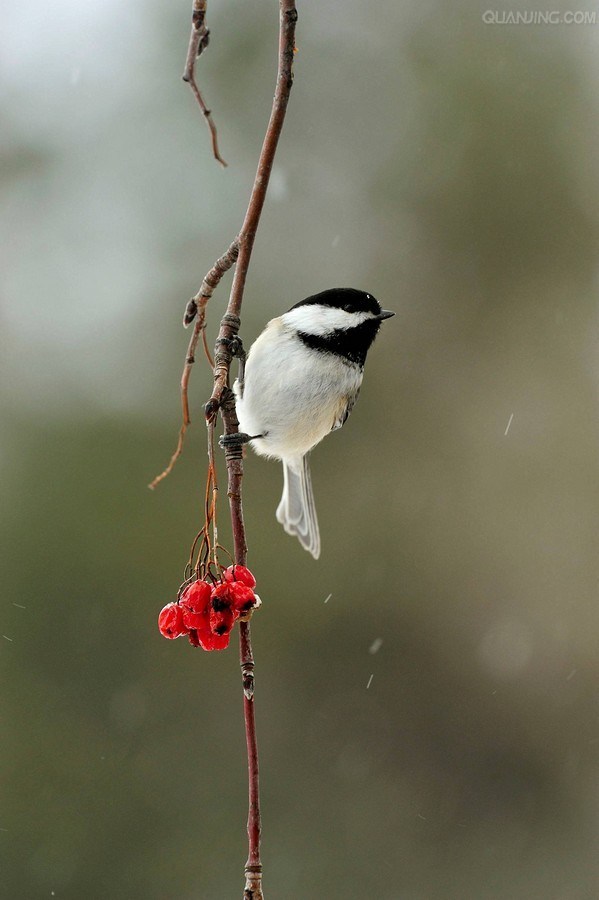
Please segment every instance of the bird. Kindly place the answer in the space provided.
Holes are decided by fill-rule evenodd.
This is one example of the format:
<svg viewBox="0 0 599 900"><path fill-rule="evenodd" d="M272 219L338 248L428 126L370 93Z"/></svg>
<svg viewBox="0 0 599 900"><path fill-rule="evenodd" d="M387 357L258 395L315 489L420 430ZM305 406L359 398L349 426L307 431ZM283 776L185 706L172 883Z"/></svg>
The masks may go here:
<svg viewBox="0 0 599 900"><path fill-rule="evenodd" d="M320 557L321 543L309 468L309 452L330 432L342 427L353 409L360 390L367 353L383 321L395 313L384 309L372 294L354 288L332 288L313 295L297 303L282 315L271 320L250 348L233 387L240 434L225 436L223 444L249 443L258 455L281 460L283 467L283 493L275 515L287 533L297 537L302 545L316 560Z"/></svg>

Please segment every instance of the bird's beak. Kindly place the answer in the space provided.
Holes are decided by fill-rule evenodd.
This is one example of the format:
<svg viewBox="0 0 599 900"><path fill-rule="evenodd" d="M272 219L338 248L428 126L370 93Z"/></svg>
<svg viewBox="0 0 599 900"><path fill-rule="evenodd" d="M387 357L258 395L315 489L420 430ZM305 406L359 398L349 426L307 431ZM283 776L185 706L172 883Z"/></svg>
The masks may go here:
<svg viewBox="0 0 599 900"><path fill-rule="evenodd" d="M386 310L381 310L381 311L376 318L381 321L385 319L389 318L395 315L396 314L392 311Z"/></svg>

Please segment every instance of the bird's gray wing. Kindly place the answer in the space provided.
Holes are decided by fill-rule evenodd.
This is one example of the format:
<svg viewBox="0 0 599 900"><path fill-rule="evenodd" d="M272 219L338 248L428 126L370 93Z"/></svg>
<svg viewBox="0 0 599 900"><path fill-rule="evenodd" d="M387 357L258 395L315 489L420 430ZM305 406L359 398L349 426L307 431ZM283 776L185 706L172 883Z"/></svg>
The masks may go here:
<svg viewBox="0 0 599 900"><path fill-rule="evenodd" d="M358 387L355 391L350 394L343 397L338 410L335 415L331 430L335 430L341 428L344 424L349 416L359 396L360 388Z"/></svg>

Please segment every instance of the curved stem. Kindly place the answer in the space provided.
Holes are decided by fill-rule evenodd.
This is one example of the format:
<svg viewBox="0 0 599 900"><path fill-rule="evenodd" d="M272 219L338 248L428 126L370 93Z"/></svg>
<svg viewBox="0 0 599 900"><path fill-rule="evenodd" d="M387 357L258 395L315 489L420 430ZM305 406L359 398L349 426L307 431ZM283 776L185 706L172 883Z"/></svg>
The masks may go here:
<svg viewBox="0 0 599 900"><path fill-rule="evenodd" d="M239 252L227 310L220 327L218 350L215 359L215 383L207 415L214 415L219 406L225 389L228 385L229 369L232 357L225 341L235 336L239 328L239 319L248 269L258 226L265 199L275 154L283 125L293 80L292 68L295 49L295 30L297 19L295 0L279 0L280 12L279 55L277 83L270 117L245 218L238 239Z"/></svg>
<svg viewBox="0 0 599 900"><path fill-rule="evenodd" d="M272 109L245 218L238 239L239 252L227 310L221 322L215 353L214 388L206 409L207 420L213 420L220 408L225 434L237 433L238 429L234 395L230 388L230 367L232 360L230 340L238 333L245 284L257 229L264 204L274 158L284 121L293 80L292 69L295 47L295 30L297 19L295 0L279 0L280 16L278 74ZM254 663L249 622L240 622L240 659L242 675L245 728L248 758L249 806L247 829L249 853L245 869L246 878L244 900L263 900L260 848L261 824L259 789L259 766L255 722L254 695ZM242 503L243 460L241 448L228 448L226 452L229 500L233 534L235 564L246 564L247 548Z"/></svg>

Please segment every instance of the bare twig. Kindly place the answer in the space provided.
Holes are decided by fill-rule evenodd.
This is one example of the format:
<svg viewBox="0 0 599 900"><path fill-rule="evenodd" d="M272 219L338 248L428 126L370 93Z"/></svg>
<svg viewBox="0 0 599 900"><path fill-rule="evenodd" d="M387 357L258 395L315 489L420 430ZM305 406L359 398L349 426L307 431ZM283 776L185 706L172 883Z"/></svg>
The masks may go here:
<svg viewBox="0 0 599 900"><path fill-rule="evenodd" d="M208 454L209 464L207 484L205 504L205 520L207 532L212 526L212 547L213 563L218 572L218 532L216 511L217 507L218 489L217 472L215 458L214 433L214 428L208 423Z"/></svg>
<svg viewBox="0 0 599 900"><path fill-rule="evenodd" d="M279 53L277 82L272 109L244 222L238 237L239 256L236 267L227 310L222 319L215 352L214 385L212 395L206 406L207 422L212 422L220 408L226 435L236 433L238 429L234 395L229 386L229 373L232 360L231 340L238 332L240 325L240 314L247 274L256 233L264 203L270 175L278 142L282 129L293 80L292 69L295 46L295 29L297 18L295 0L279 0L280 13ZM259 794L259 767L254 712L254 663L249 622L240 622L240 659L242 675L245 727L248 758L249 791L248 836L249 852L245 870L246 880L244 900L263 900L260 848L261 822ZM241 493L243 465L241 448L231 447L226 452L228 483L228 493L233 531L235 564L245 564L247 552Z"/></svg>
<svg viewBox="0 0 599 900"><path fill-rule="evenodd" d="M160 474L156 476L148 486L152 490L171 473L177 461L182 454L186 432L191 420L189 411L188 388L191 371L195 358L195 352L200 335L205 325L205 315L203 307L200 315L198 317L189 344L180 385L182 409L182 423L180 428L176 447L167 466Z"/></svg>
<svg viewBox="0 0 599 900"><path fill-rule="evenodd" d="M227 250L215 263L206 275L203 280L199 290L191 299L187 305L183 321L185 328L192 322L196 315L199 307L204 307L226 272L236 262L239 252L239 238L235 238Z"/></svg>
<svg viewBox="0 0 599 900"><path fill-rule="evenodd" d="M280 0L279 66L276 87L270 119L263 144L255 179L244 223L238 236L239 254L226 315L222 320L219 336L220 342L215 361L215 382L213 392L206 412L209 417L216 414L227 382L231 356L226 342L236 335L239 326L235 327L235 320L239 318L246 278L256 233L265 199L273 162L279 138L281 133L293 79L292 68L295 46L295 26L297 19L296 3L289 0Z"/></svg>
<svg viewBox="0 0 599 900"><path fill-rule="evenodd" d="M189 84L201 110L211 134L213 156L224 168L228 165L221 156L218 147L218 140L216 127L211 115L211 111L206 105L195 79L195 69L196 61L209 43L210 32L205 23L207 7L207 0L193 0L192 21L190 38L183 79Z"/></svg>
<svg viewBox="0 0 599 900"><path fill-rule="evenodd" d="M186 327L196 318L193 332L188 347L180 384L182 411L182 423L180 429L176 448L167 466L149 485L152 490L169 475L182 453L186 431L191 421L189 407L188 390L192 367L195 361L195 352L201 334L208 361L213 369L214 365L207 346L205 336L206 314L205 310L208 302L223 276L237 260L239 249L239 242L237 238L231 244L228 249L214 264L204 278L198 292L190 300L187 305L183 322Z"/></svg>

